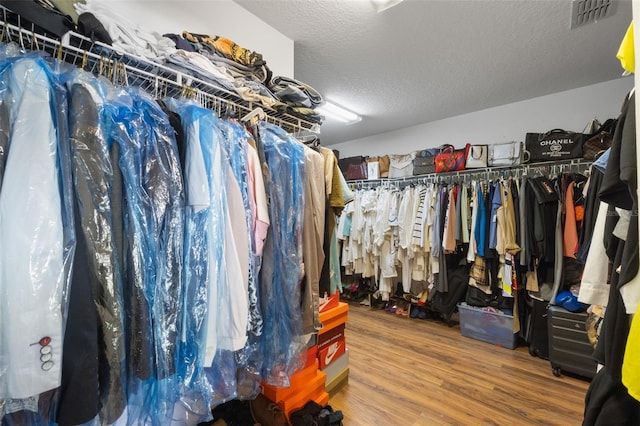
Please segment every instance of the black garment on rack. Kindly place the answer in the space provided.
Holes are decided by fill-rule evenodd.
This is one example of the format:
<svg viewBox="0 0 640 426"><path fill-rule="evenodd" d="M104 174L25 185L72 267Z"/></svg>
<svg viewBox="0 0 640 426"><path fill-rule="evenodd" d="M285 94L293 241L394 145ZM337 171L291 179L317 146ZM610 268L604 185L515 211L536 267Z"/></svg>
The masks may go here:
<svg viewBox="0 0 640 426"><path fill-rule="evenodd" d="M580 262L585 262L589 251L594 230L600 203L599 193L604 177L604 173L597 168L593 167L591 171L587 193L584 204L584 218L579 236L578 251L576 257Z"/></svg>
<svg viewBox="0 0 640 426"><path fill-rule="evenodd" d="M439 273L437 274L436 291L443 293L448 292L449 288L448 282L446 256L443 248L441 248L439 255ZM445 219L448 208L449 196L447 185L441 185L439 196L440 198L440 223L441 223L438 241L442 244L445 228Z"/></svg>
<svg viewBox="0 0 640 426"><path fill-rule="evenodd" d="M83 424L96 417L102 406L100 402L98 374L98 313L94 301L92 287L86 284L92 280L89 265L90 261L87 257L88 248L83 232L78 228L76 234L76 250L72 277L69 292L69 302L67 322L64 339L62 365L62 375L58 411L55 421L62 426ZM76 222L80 223L81 219L79 210L76 205Z"/></svg>
<svg viewBox="0 0 640 426"><path fill-rule="evenodd" d="M485 258L490 264L490 259L494 259L497 253L496 253L495 249L490 248L491 240L491 226L492 222L495 218L493 216L492 201L495 194L496 188L496 183L492 181L488 186L488 190L483 192L484 198L485 210L487 215L487 219L485 223L486 227L486 238L484 241L484 248ZM493 283L493 280L490 281Z"/></svg>
<svg viewBox="0 0 640 426"><path fill-rule="evenodd" d="M622 208L626 210L631 210L633 206L633 198L628 183L633 183L634 187L636 180L635 175L631 176L636 168L635 131L635 96L633 96L625 102L614 136L608 161L599 195L601 200L611 205Z"/></svg>
<svg viewBox="0 0 640 426"><path fill-rule="evenodd" d="M72 159L75 191L80 217L76 224L83 234L87 254L87 258L77 257L75 266L81 270L86 267L87 275L74 276L78 281L91 288L99 319L98 331L99 351L99 385L105 418L111 423L119 418L126 404L121 375L125 351L125 344L124 340L121 284L112 231L111 191L112 167L106 143L95 130L99 122L98 109L88 90L81 85L77 84L71 88L71 112L74 118L71 130ZM92 390L94 385L78 383L78 388L73 389L67 397L72 398L83 392L83 385ZM84 318L67 322L72 326L84 327ZM83 373L71 365L71 379ZM74 415L64 410L61 416L70 417ZM82 260L88 261L87 265L77 265ZM85 380L94 380L89 375ZM69 348L78 350L77 346Z"/></svg>
<svg viewBox="0 0 640 426"><path fill-rule="evenodd" d="M139 96L134 102L135 108L140 111L149 127L148 144L154 145L152 150L144 148L140 152L145 173L141 183L149 199L148 214L154 214L156 237L162 246L159 254L165 257L162 269L155 272L156 295L153 304L152 322L155 330L163 330L154 336L156 347L152 348L152 369L157 379L163 379L175 373L175 350L179 338L180 308L180 298L182 283L182 258L183 228L174 224L180 223L184 215L185 204L183 178L175 140L168 118L157 104L150 98Z"/></svg>
<svg viewBox="0 0 640 426"><path fill-rule="evenodd" d="M555 259L555 233L558 204L558 196L552 183L545 176L540 176L527 179L526 200L526 206L527 224L532 226L526 226L526 260L529 270L533 270L536 260L539 262L537 271L539 283L551 283L553 278Z"/></svg>
<svg viewBox="0 0 640 426"><path fill-rule="evenodd" d="M520 195L518 189L518 185L515 179L510 179L510 186L512 197L514 209L515 220L516 238L520 235L521 229L520 222L519 217L520 219ZM514 262L514 266L517 266L519 262Z"/></svg>
<svg viewBox="0 0 640 426"><path fill-rule="evenodd" d="M519 265L525 272L528 270L532 270L530 266L531 253L529 252L530 248L529 238L530 238L530 217L528 189L528 180L527 176L522 176L520 184L519 202L520 212L520 224L519 243L521 250L519 253L520 259Z"/></svg>
<svg viewBox="0 0 640 426"><path fill-rule="evenodd" d="M621 380L621 370L629 327L628 317L619 291L620 287L630 281L638 273L638 239L636 187L636 165L635 110L634 95L625 104L617 125L600 193L600 199L610 205L605 224L605 246L607 254L613 262L613 271L621 266L620 273L613 273L611 279L611 287L603 329L596 350L596 358L616 380ZM619 221L615 207L633 211L625 242L613 235L613 230Z"/></svg>
<svg viewBox="0 0 640 426"><path fill-rule="evenodd" d="M640 415L640 403L629 395L627 390L621 382L615 380L603 369L596 374L591 383L586 395L585 402L585 409L583 422L583 426L637 426Z"/></svg>
<svg viewBox="0 0 640 426"><path fill-rule="evenodd" d="M170 110L163 101L158 101L159 105L163 111L167 116L171 125L175 132L175 137L179 155L180 162L183 174L184 175L185 158L186 154L185 141L185 136L181 118L178 114Z"/></svg>
<svg viewBox="0 0 640 426"><path fill-rule="evenodd" d="M590 385L586 399L584 425L636 425L640 423L640 402L630 397L621 382L622 376L622 366L630 324L619 288L634 278L638 271L638 237L637 214L638 204L636 196L637 185L636 176L635 97L631 96L625 103L616 128L609 158L600 190L600 199L609 204L611 209L617 207L633 211L625 241L619 239L611 232L605 232L605 247L608 255L613 262L613 271L620 269L620 273L612 273L607 311L593 358L604 366ZM617 223L618 217L608 213L604 229L609 230Z"/></svg>

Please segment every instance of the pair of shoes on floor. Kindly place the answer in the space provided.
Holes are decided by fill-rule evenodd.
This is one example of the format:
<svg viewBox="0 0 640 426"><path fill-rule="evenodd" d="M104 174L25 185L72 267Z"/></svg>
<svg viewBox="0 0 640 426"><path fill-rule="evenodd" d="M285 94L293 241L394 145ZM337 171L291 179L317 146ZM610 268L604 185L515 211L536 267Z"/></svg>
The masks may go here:
<svg viewBox="0 0 640 426"><path fill-rule="evenodd" d="M423 319L427 319L428 317L427 309L425 307L413 305L412 307L411 305L410 317L412 318Z"/></svg>
<svg viewBox="0 0 640 426"><path fill-rule="evenodd" d="M404 293L403 295L403 299L408 302L412 302L414 300L418 301L417 300L417 296L411 293Z"/></svg>
<svg viewBox="0 0 640 426"><path fill-rule="evenodd" d="M253 401L250 401L250 407L253 418L256 423L261 426L291 426L286 415L282 409L276 404L260 393Z"/></svg>
<svg viewBox="0 0 640 426"><path fill-rule="evenodd" d="M424 290L420 293L419 293L417 302L415 303L419 306L425 306L428 298L429 292L428 290Z"/></svg>
<svg viewBox="0 0 640 426"><path fill-rule="evenodd" d="M405 309L401 307L397 307L394 313L400 316L408 317L409 315L409 310Z"/></svg>

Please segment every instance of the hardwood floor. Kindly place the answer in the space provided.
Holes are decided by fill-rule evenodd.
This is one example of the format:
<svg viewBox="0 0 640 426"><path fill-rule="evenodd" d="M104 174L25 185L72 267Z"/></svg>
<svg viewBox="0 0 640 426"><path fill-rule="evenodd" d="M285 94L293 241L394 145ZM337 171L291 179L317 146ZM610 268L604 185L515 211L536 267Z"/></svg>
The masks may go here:
<svg viewBox="0 0 640 426"><path fill-rule="evenodd" d="M461 336L458 324L450 328L443 322L403 317L351 303L345 333L349 357L350 373L348 383L331 398L330 403L334 409L342 410L345 417L344 426L401 425L427 426L432 425L581 425L588 381L566 376L558 378L552 375L549 362L529 355L526 346L511 350Z"/></svg>

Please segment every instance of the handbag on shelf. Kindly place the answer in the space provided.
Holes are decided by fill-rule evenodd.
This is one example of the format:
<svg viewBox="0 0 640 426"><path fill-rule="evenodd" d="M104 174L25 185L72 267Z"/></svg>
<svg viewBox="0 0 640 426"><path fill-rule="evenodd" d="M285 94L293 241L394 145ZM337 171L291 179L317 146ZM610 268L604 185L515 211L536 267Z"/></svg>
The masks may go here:
<svg viewBox="0 0 640 426"><path fill-rule="evenodd" d="M415 153L408 154L400 155L396 154L390 155L389 178L400 178L413 176L413 161L415 157Z"/></svg>
<svg viewBox="0 0 640 426"><path fill-rule="evenodd" d="M525 146L527 161L532 162L538 162L577 159L582 158L582 149L584 138L584 134L558 129L554 129L544 133L526 133Z"/></svg>
<svg viewBox="0 0 640 426"><path fill-rule="evenodd" d="M421 150L416 152L416 156L413 162L413 176L435 173L435 159L436 155L441 151L435 147L431 149Z"/></svg>
<svg viewBox="0 0 640 426"><path fill-rule="evenodd" d="M505 143L493 144L489 145L488 150L488 166L493 167L515 166L522 164L522 156L523 154L522 143L514 141Z"/></svg>
<svg viewBox="0 0 640 426"><path fill-rule="evenodd" d="M583 157L587 160L591 161L596 159L601 154L605 151L611 147L613 140L613 135L606 131L602 131L595 135L584 141L583 146Z"/></svg>
<svg viewBox="0 0 640 426"><path fill-rule="evenodd" d="M605 151L611 147L613 141L613 137L617 124L617 119L609 118L601 125L598 120L593 120L591 124L591 136L585 138L583 145L583 157L587 160L593 161Z"/></svg>
<svg viewBox="0 0 640 426"><path fill-rule="evenodd" d="M383 155L385 156L379 156L378 158L379 168L379 172L380 178L387 178L389 174L389 171L390 159L388 155Z"/></svg>
<svg viewBox="0 0 640 426"><path fill-rule="evenodd" d="M367 166L367 179L370 180L376 180L380 178L380 162L378 161L378 157L369 157L366 162Z"/></svg>
<svg viewBox="0 0 640 426"><path fill-rule="evenodd" d="M442 173L465 170L465 156L466 158L465 150L457 150L451 145L444 145L439 154L436 155L435 159L436 173Z"/></svg>
<svg viewBox="0 0 640 426"><path fill-rule="evenodd" d="M346 180L363 180L368 178L368 169L367 162L364 161L360 163L353 163L349 164L346 176Z"/></svg>
<svg viewBox="0 0 640 426"><path fill-rule="evenodd" d="M349 168L351 164L360 164L365 162L365 157L361 156L353 156L351 157L339 158L338 163L340 169L345 177L347 176Z"/></svg>
<svg viewBox="0 0 640 426"><path fill-rule="evenodd" d="M389 164L390 160L388 154L383 156L375 156L367 157L366 161L368 168L368 180L374 180L388 177L389 169Z"/></svg>
<svg viewBox="0 0 640 426"><path fill-rule="evenodd" d="M475 145L467 144L467 153L465 163L465 169L480 168L486 168L488 165L488 145Z"/></svg>

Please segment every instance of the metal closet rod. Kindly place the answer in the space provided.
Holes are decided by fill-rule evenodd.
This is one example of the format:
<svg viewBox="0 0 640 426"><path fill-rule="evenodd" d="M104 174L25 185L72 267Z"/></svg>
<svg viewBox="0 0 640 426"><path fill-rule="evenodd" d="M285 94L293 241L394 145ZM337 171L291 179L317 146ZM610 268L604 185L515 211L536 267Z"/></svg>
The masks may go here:
<svg viewBox="0 0 640 426"><path fill-rule="evenodd" d="M380 186L404 186L408 184L433 183L450 183L474 180L483 180L487 181L497 179L501 177L519 177L527 175L532 175L537 173L543 175L552 176L568 172L584 172L588 170L592 162L584 159L569 160L539 163L527 164L516 166L489 167L481 169L470 169L462 171L442 173L435 173L399 178L368 180L352 180L348 181L352 188L359 189L363 189L374 188Z"/></svg>
<svg viewBox="0 0 640 426"><path fill-rule="evenodd" d="M220 114L230 111L242 116L259 107L267 112L265 121L278 125L291 133L306 131L319 132L319 125L287 114L277 112L257 103L246 101L239 103L233 100L239 98L235 94L212 84L184 74L178 71L142 58L118 54L110 46L93 41L77 33L69 32L60 40L37 33L34 29L28 29L22 26L20 16L9 10L0 6L2 12L0 42L16 42L21 48L45 52L60 60L78 67L93 74L105 77L115 85L139 87L159 100L165 97L185 97L193 99L204 107L215 111ZM14 16L17 26L8 22L8 15Z"/></svg>

